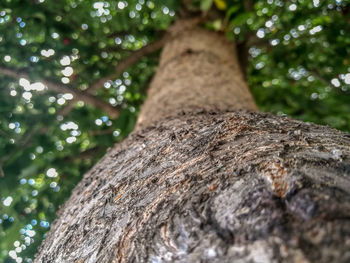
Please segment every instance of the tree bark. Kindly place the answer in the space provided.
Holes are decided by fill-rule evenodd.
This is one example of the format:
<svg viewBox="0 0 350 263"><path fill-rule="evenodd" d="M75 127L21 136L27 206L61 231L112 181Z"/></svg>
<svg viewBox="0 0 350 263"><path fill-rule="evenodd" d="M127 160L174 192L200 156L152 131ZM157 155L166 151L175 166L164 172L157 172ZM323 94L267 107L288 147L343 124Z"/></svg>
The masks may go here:
<svg viewBox="0 0 350 263"><path fill-rule="evenodd" d="M182 25L173 29L173 40L165 45L159 68L152 82L148 98L141 111L136 131L121 143L116 145L83 179L74 190L71 197L62 208L34 262L314 262L350 262L350 135L328 128L272 115L236 110L241 109L256 110L255 105L239 69L234 49L217 34Z"/></svg>
<svg viewBox="0 0 350 263"><path fill-rule="evenodd" d="M210 111L210 110L233 111L242 109L251 110L257 110L257 107L251 94L244 80L243 74L240 68L234 44L230 42L221 34L204 30L194 26L193 20L178 20L169 30L169 38L171 39L164 47L159 64L158 69L151 83L148 93L148 97L143 106L139 116L136 129L149 126L153 122L161 120L168 116L175 116L182 112L189 112L200 109Z"/></svg>

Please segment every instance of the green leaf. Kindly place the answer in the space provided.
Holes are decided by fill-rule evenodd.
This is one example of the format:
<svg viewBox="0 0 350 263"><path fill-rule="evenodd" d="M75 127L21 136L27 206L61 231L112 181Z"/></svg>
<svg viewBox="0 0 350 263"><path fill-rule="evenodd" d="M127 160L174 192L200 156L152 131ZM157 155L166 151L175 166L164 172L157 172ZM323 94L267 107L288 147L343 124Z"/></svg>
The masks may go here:
<svg viewBox="0 0 350 263"><path fill-rule="evenodd" d="M33 14L32 17L40 20L43 22L44 22L46 21L46 17L44 13L40 12L37 12Z"/></svg>
<svg viewBox="0 0 350 263"><path fill-rule="evenodd" d="M235 17L230 23L230 27L233 27L240 26L246 23L247 20L251 17L252 17L252 13L248 12L244 13L243 13Z"/></svg>
<svg viewBox="0 0 350 263"><path fill-rule="evenodd" d="M202 0L200 4L200 7L202 11L206 11L210 9L213 3L213 0Z"/></svg>
<svg viewBox="0 0 350 263"><path fill-rule="evenodd" d="M230 7L226 13L226 17L225 15L226 20L230 18L231 16L232 15L236 13L240 8L240 5L235 5L231 7Z"/></svg>

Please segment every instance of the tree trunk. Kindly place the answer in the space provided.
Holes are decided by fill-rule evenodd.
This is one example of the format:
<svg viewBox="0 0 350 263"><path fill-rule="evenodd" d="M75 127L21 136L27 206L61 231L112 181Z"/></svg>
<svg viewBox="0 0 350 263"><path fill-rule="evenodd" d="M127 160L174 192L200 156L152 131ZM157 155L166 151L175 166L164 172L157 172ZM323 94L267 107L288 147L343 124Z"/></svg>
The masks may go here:
<svg viewBox="0 0 350 263"><path fill-rule="evenodd" d="M164 48L159 68L152 82L148 98L141 111L136 131L121 143L116 145L83 179L74 190L71 197L62 208L36 258L36 262L311 262L350 262L350 136L329 128L278 117L268 114L236 111L240 109L256 110L255 105L241 74L233 47L219 35L178 23L172 29L172 39Z"/></svg>
<svg viewBox="0 0 350 263"><path fill-rule="evenodd" d="M222 35L214 32L210 32L193 26L192 20L179 20L169 30L171 40L164 47L160 60L157 72L150 86L148 97L143 106L138 119L137 129L149 126L152 122L161 120L168 116L175 116L181 113L201 109L201 110L232 111L241 109L252 110L257 110L254 100L246 84L238 62L235 46L231 43Z"/></svg>

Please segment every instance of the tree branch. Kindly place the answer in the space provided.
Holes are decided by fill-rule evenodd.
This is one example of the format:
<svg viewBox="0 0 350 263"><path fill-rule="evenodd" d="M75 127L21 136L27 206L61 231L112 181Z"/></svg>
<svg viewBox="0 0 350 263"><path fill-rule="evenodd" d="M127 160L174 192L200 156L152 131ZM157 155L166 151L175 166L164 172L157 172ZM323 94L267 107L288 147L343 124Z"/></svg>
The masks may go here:
<svg viewBox="0 0 350 263"><path fill-rule="evenodd" d="M69 93L73 94L75 100L81 100L102 110L108 113L112 118L116 118L120 113L118 109L103 101L91 95L73 88L69 86L61 85L53 81L49 80L40 80L40 82L44 84L49 89L61 93ZM0 74L14 78L23 78L30 79L30 75L26 72L14 69L5 68L0 66Z"/></svg>
<svg viewBox="0 0 350 263"><path fill-rule="evenodd" d="M163 47L169 36L166 34L160 39L145 46L140 49L135 51L129 56L125 59L118 63L114 70L112 74L102 78L91 84L85 92L74 89L69 86L61 85L52 81L48 80L39 80L48 87L48 89L63 93L70 93L74 95L73 99L67 103L67 105L60 110L58 114L63 116L68 114L73 108L76 101L81 100L87 103L103 110L108 113L112 118L116 118L121 112L116 108L103 101L100 100L93 95L96 91L102 87L105 82L119 75L129 67L138 62L142 58L157 51ZM22 71L0 67L0 74L11 77L15 78L19 78L21 77L29 79L30 77L28 73Z"/></svg>
<svg viewBox="0 0 350 263"><path fill-rule="evenodd" d="M252 1L248 0L244 0L243 3L244 9L249 12L249 11L253 11L254 9L254 3L253 5Z"/></svg>
<svg viewBox="0 0 350 263"><path fill-rule="evenodd" d="M88 132L89 136L95 136L108 135L112 134L115 129L116 128L111 127L111 128L103 130L91 130Z"/></svg>
<svg viewBox="0 0 350 263"><path fill-rule="evenodd" d="M163 47L165 43L168 39L168 35L164 36L158 40L147 45L135 51L129 56L117 64L118 65L114 68L114 72L112 74L102 78L91 84L89 88L87 90L90 94L102 87L105 82L122 73L129 67L133 65L139 61L140 59L157 51Z"/></svg>
<svg viewBox="0 0 350 263"><path fill-rule="evenodd" d="M328 80L321 75L318 71L313 69L308 69L306 66L305 68L310 74L321 82L325 85L327 86L334 87L329 80Z"/></svg>
<svg viewBox="0 0 350 263"><path fill-rule="evenodd" d="M129 67L136 63L145 56L149 55L161 49L169 38L168 34L164 36L158 40L147 45L135 51L125 59L118 63L116 67L114 68L114 72L111 74L98 80L90 85L86 90L87 93L93 95L96 91L102 87L105 82L119 75L125 71ZM59 112L62 116L66 115L74 108L74 104L79 98L74 98Z"/></svg>
<svg viewBox="0 0 350 263"><path fill-rule="evenodd" d="M63 116L68 114L73 108L76 101L81 100L89 104L99 108L109 113L112 118L116 118L119 114L119 110L93 96L94 92L102 87L105 82L113 78L114 76L119 75L129 67L138 62L141 58L157 51L163 47L169 36L165 35L160 39L140 49L135 51L129 56L118 64L115 68L113 74L103 78L91 84L89 88L84 92L74 89L69 86L64 86L49 80L39 80L51 90L62 93L70 93L74 95L73 99L67 103L67 105L57 112L57 114ZM22 78L30 79L30 75L23 71L1 67L0 68L0 74L14 78ZM35 133L27 133L24 134L20 143L21 148L22 147L26 146ZM0 159L0 177L5 176L2 168L4 164L13 154L11 154L4 156ZM47 129L46 125L39 130L44 133Z"/></svg>

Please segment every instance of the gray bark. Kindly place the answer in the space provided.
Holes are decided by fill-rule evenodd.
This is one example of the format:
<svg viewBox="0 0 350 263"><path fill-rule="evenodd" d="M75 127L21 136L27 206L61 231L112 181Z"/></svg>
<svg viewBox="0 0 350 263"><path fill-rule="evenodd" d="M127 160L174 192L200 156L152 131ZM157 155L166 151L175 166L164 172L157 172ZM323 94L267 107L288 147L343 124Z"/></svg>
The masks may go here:
<svg viewBox="0 0 350 263"><path fill-rule="evenodd" d="M74 190L71 197L62 208L34 262L266 262L350 262L350 135L329 128L265 114L235 111L242 108L256 110L255 105L239 69L234 49L219 35L181 25L173 28L173 39L165 46L158 71L152 83L147 101L141 111L137 130L127 139L113 148L83 179Z"/></svg>
<svg viewBox="0 0 350 263"><path fill-rule="evenodd" d="M329 128L260 113L236 113L192 112L175 118L169 118L134 134L110 151L84 178L75 189L71 197L62 209L37 257L35 262L350 262L350 136Z"/></svg>

